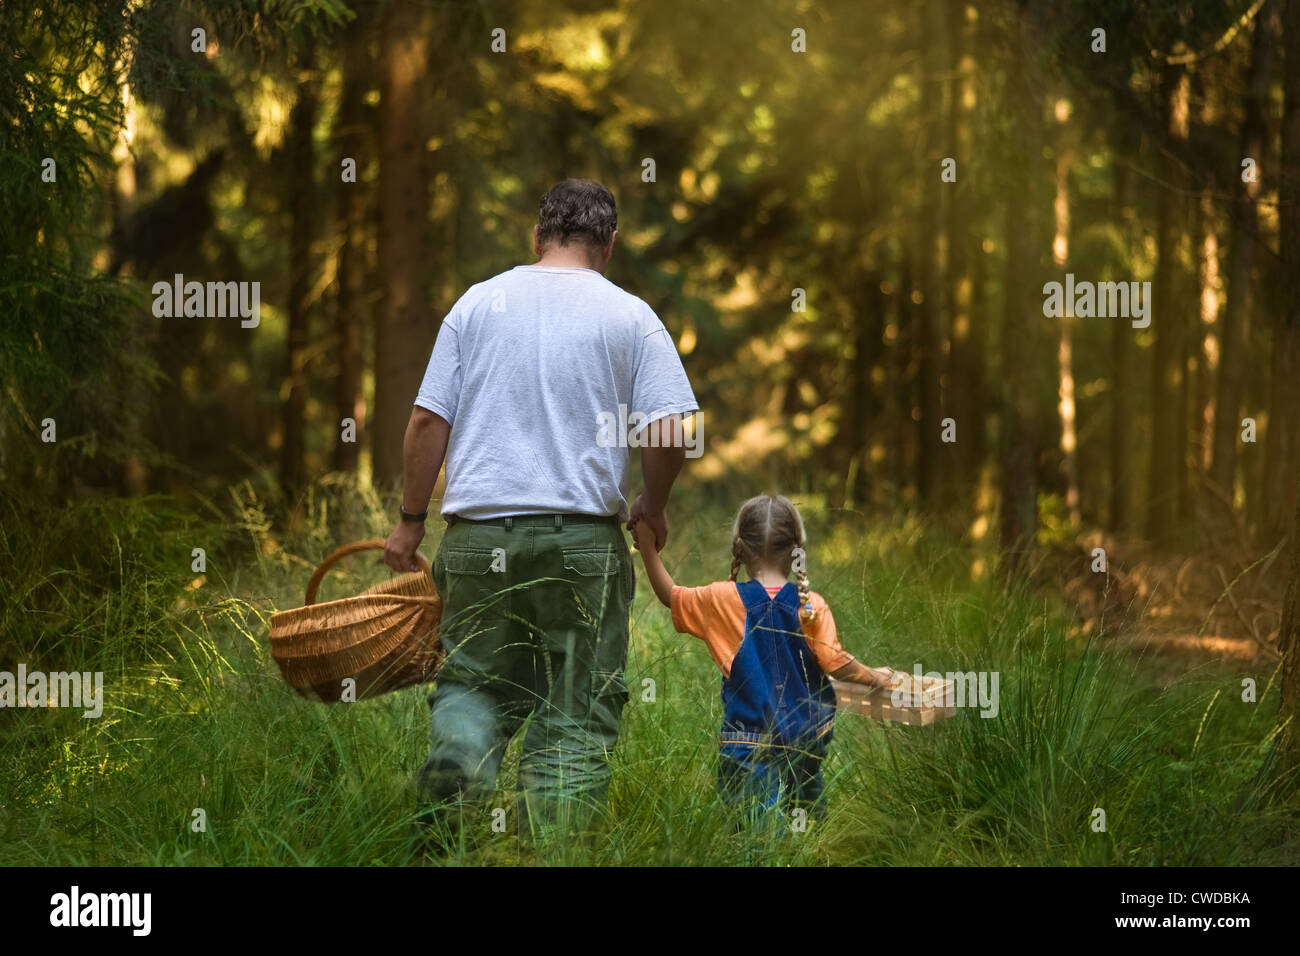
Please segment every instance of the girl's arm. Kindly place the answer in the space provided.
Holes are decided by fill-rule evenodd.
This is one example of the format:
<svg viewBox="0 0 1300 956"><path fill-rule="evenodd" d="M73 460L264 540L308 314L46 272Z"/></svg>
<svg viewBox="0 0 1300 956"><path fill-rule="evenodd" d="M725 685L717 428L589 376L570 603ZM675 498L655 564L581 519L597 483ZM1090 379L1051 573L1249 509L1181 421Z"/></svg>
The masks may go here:
<svg viewBox="0 0 1300 956"><path fill-rule="evenodd" d="M876 669L867 667L855 659L833 672L828 676L838 680L862 684L872 687L890 687L893 682L895 672L888 668L882 668Z"/></svg>
<svg viewBox="0 0 1300 956"><path fill-rule="evenodd" d="M890 668L869 668L847 653L839 642L832 613L820 596L812 593L810 597L810 606L817 605L817 610L811 621L804 622L805 638L824 672L833 679L865 685L872 688L891 687L897 676Z"/></svg>
<svg viewBox="0 0 1300 956"><path fill-rule="evenodd" d="M640 521L633 525L632 531L637 549L641 556L649 579L655 594L664 606L671 608L671 592L676 584L664 566L657 550L656 534L646 521Z"/></svg>

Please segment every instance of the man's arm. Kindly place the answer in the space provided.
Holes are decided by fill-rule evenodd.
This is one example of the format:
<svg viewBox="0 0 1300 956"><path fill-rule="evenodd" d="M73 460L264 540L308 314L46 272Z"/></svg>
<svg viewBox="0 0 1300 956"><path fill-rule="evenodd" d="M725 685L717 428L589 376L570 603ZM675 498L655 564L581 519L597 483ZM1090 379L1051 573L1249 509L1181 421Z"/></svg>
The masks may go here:
<svg viewBox="0 0 1300 956"><path fill-rule="evenodd" d="M444 418L420 406L414 406L405 433L403 451L403 509L412 514L426 511L445 457L451 426ZM397 571L419 571L420 567L415 558L415 553L425 533L424 523L400 521L386 541L385 564Z"/></svg>
<svg viewBox="0 0 1300 956"><path fill-rule="evenodd" d="M685 451L680 415L671 415L649 424L642 451L642 470L644 491L631 505L628 527L630 531L643 519L655 534L655 551L661 550L666 543L668 535L667 505L672 486L684 463Z"/></svg>

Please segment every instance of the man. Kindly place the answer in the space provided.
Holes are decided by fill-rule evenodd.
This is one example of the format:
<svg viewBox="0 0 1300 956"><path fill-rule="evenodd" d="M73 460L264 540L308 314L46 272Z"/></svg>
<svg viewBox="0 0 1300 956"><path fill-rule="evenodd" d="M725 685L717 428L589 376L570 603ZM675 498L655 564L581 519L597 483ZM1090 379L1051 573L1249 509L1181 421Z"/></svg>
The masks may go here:
<svg viewBox="0 0 1300 956"><path fill-rule="evenodd" d="M491 793L505 748L529 716L518 773L522 831L541 823L581 822L604 803L627 690L624 676L634 572L621 525L647 524L661 549L668 536L667 501L685 455L680 420L699 409L671 338L649 305L602 277L615 247L617 212L610 190L590 180L568 179L543 196L533 236L538 263L516 267L467 290L443 321L407 428L404 446L404 494L401 519L387 541L385 561L396 570L413 571L430 498L445 454L447 473L441 512L449 522L432 567L443 604L442 642L449 654L430 697L432 751L418 778L423 798L445 805ZM628 445L641 445L644 491L627 507ZM641 431L612 442L600 422L636 420L640 412Z"/></svg>

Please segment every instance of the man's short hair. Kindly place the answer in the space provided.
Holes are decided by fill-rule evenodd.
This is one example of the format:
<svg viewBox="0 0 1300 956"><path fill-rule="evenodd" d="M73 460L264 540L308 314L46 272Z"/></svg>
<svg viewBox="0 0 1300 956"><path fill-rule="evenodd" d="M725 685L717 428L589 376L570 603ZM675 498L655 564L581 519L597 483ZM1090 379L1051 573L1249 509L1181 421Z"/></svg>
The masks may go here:
<svg viewBox="0 0 1300 956"><path fill-rule="evenodd" d="M592 180L571 178L559 183L543 196L539 204L538 241L544 247L557 238L561 246L567 246L570 240L581 241L596 249L602 249L609 244L617 225L617 212L614 196L606 187Z"/></svg>

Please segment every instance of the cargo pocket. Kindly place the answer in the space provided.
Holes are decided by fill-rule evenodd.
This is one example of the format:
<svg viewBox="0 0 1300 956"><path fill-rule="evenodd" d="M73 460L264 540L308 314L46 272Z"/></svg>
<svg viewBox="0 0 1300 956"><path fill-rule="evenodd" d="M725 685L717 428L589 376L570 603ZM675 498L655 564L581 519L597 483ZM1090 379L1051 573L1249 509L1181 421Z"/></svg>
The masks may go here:
<svg viewBox="0 0 1300 956"><path fill-rule="evenodd" d="M482 609L494 603L492 597L506 586L506 578L498 555L489 549L447 548L439 552L438 582L444 605L444 616L458 623L475 613L474 608Z"/></svg>
<svg viewBox="0 0 1300 956"><path fill-rule="evenodd" d="M621 595L618 589L623 588L623 569L620 557L613 548L599 549L565 549L562 553L564 569L576 577L576 596L583 614L594 627L598 627L608 609L617 602Z"/></svg>
<svg viewBox="0 0 1300 956"><path fill-rule="evenodd" d="M445 570L449 573L460 575L485 575L493 571L498 555L490 549L480 549L457 548L448 550L441 556ZM504 570L499 563L496 568Z"/></svg>
<svg viewBox="0 0 1300 956"><path fill-rule="evenodd" d="M624 673L620 671L613 671L593 670L591 674L593 697L607 698L615 702L620 710L627 702L629 698L629 692Z"/></svg>
<svg viewBox="0 0 1300 956"><path fill-rule="evenodd" d="M626 558L623 569L624 589L624 595L629 611L635 597L636 587L636 575L632 559L630 553Z"/></svg>
<svg viewBox="0 0 1300 956"><path fill-rule="evenodd" d="M623 671L592 670L591 675L591 716L589 729L598 739L606 751L612 751L617 741L620 729L622 713L630 697Z"/></svg>
<svg viewBox="0 0 1300 956"><path fill-rule="evenodd" d="M603 549L564 549L563 554L564 567L582 576L606 576L617 574L621 569L620 557L612 547Z"/></svg>

